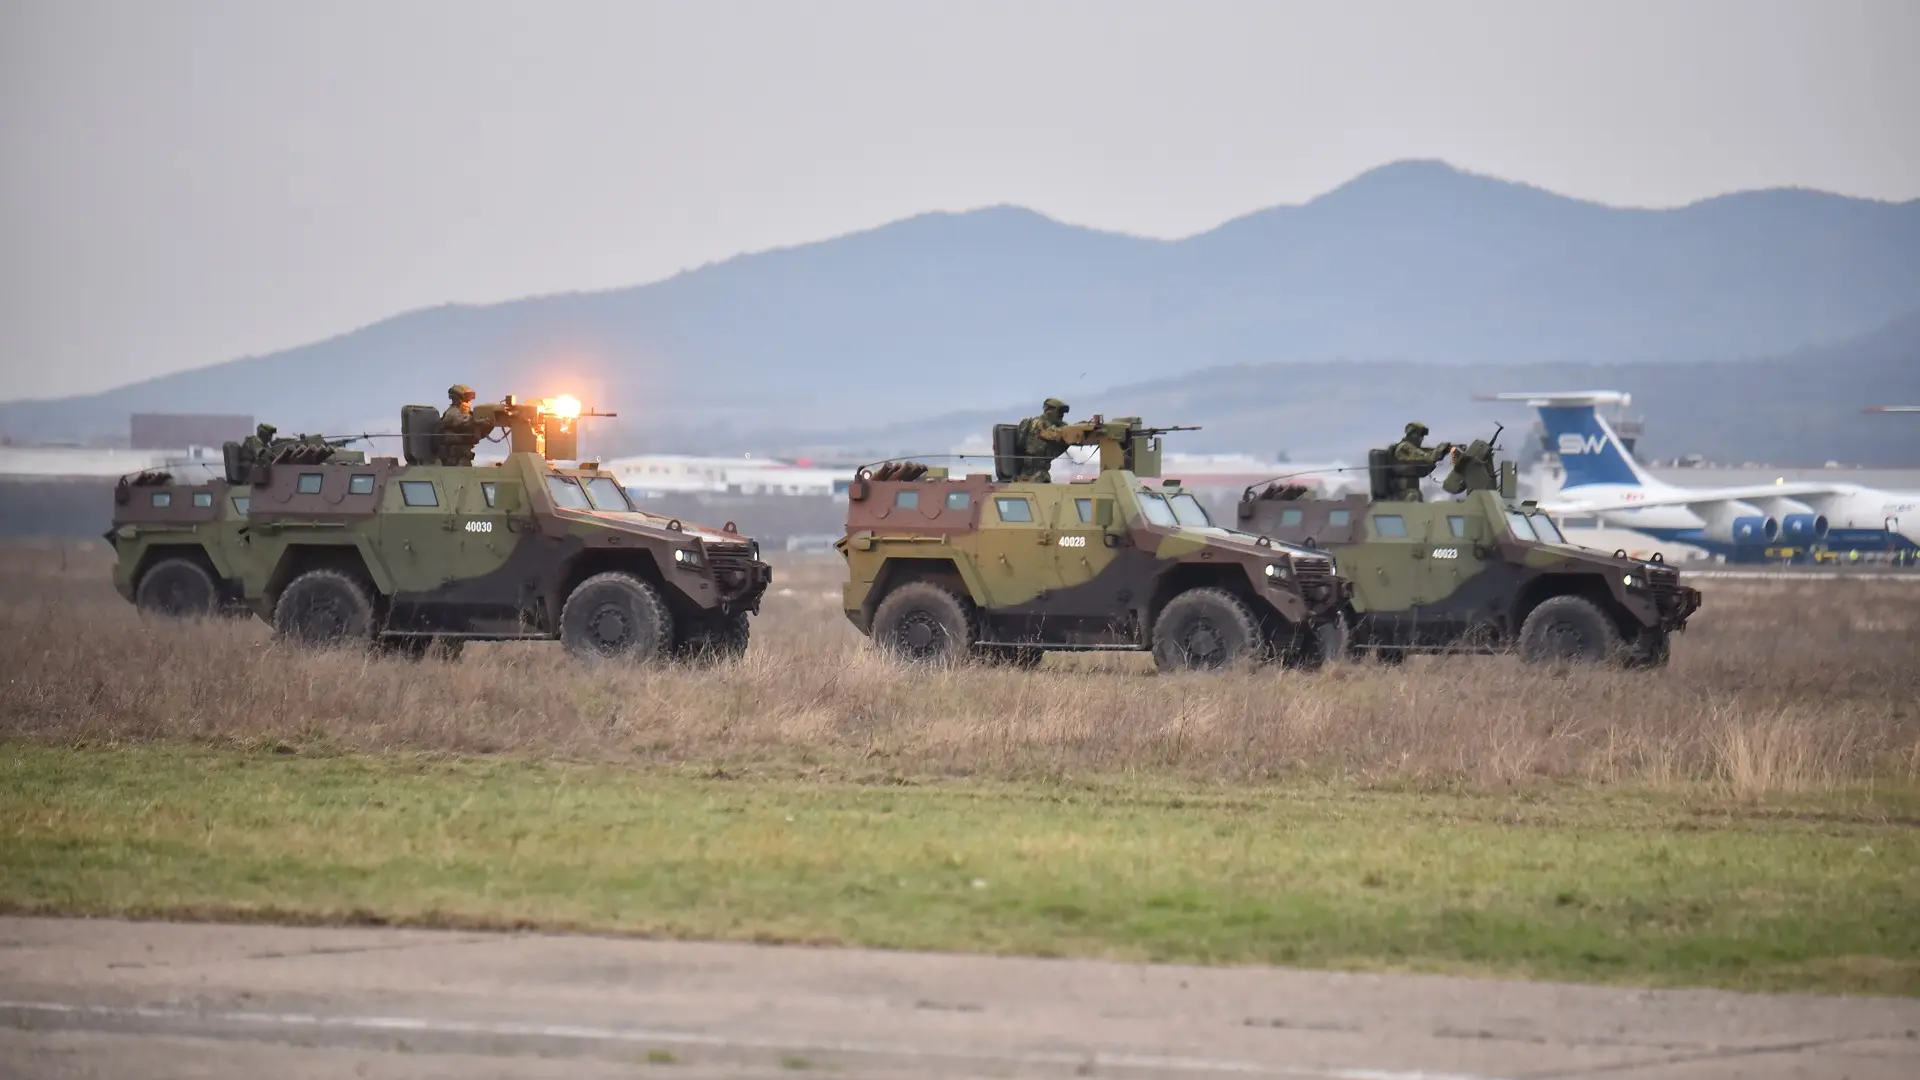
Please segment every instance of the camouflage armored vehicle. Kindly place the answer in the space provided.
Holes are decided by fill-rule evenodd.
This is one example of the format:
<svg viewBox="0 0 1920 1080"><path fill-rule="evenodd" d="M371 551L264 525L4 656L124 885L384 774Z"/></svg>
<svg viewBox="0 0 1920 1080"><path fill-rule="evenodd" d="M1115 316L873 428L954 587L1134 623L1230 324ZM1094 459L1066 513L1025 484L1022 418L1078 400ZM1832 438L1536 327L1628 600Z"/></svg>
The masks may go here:
<svg viewBox="0 0 1920 1080"><path fill-rule="evenodd" d="M1175 480L1159 480L1161 429L1142 428L1136 418L1095 419L1065 428L1069 443L1099 447L1100 471L1092 480L1063 484L1018 481L1014 425L995 426L995 475L951 477L947 469L909 463L860 470L850 487L846 535L835 544L848 563L843 609L856 627L889 653L913 661L948 662L966 658L1031 667L1049 650L1151 650L1159 669L1218 668L1247 658L1313 666L1321 659L1348 593L1329 556L1216 526L1196 498Z"/></svg>
<svg viewBox="0 0 1920 1080"><path fill-rule="evenodd" d="M1370 494L1333 499L1312 499L1300 488L1247 489L1237 511L1243 529L1333 553L1353 585L1350 644L1395 663L1414 652L1490 652L1516 648L1528 661L1613 661L1629 666L1657 666L1668 662L1671 633L1682 630L1701 602L1698 590L1682 585L1674 567L1571 545L1548 514L1515 498L1516 472L1511 462L1494 465L1495 440L1480 440L1457 452L1443 490L1452 497L1436 501L1389 500L1391 463L1379 449L1369 455Z"/></svg>
<svg viewBox="0 0 1920 1080"><path fill-rule="evenodd" d="M748 646L749 624L772 577L756 543L733 530L704 528L639 511L614 477L590 462L561 468L574 452L573 415L510 399L483 408L512 439L507 459L492 465L439 466L437 411L409 405L401 416L404 461L326 447L277 448L245 468L230 444L227 476L189 484L160 473L131 478L116 487L114 525L108 536L117 553L114 581L122 595L146 610L193 615L236 603L270 623L279 635L308 644L363 640L415 657L437 644L452 649L467 640L560 639L573 653L634 659L742 654Z"/></svg>

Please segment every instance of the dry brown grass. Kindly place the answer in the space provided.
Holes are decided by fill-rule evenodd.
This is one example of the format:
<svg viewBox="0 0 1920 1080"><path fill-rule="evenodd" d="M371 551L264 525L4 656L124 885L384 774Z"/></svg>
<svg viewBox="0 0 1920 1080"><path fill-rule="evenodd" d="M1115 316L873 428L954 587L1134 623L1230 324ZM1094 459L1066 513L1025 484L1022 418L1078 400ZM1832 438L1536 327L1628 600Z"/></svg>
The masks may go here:
<svg viewBox="0 0 1920 1080"><path fill-rule="evenodd" d="M0 737L73 742L177 740L540 755L723 768L774 766L870 777L948 775L1024 778L1135 771L1239 782L1313 771L1379 781L1497 785L1552 779L1615 783L1708 785L1730 795L1812 791L1876 780L1920 780L1920 629L1914 584L1709 584L1706 606L1662 673L1540 672L1503 657L1415 660L1398 669L1343 664L1312 675L1270 669L1217 676L1155 676L1142 656L1054 657L1035 674L971 668L923 674L879 660L838 612L839 565L829 558L782 563L747 660L715 669L631 669L571 662L556 645L476 645L453 665L279 647L258 621L169 624L142 619L107 587L105 554L19 549L0 554Z"/></svg>

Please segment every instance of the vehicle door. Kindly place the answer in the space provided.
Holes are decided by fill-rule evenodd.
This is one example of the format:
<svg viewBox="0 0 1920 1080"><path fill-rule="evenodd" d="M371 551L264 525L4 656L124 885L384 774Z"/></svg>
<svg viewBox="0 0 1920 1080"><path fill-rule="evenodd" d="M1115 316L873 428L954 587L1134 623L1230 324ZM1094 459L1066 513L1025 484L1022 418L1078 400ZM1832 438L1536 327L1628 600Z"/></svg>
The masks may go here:
<svg viewBox="0 0 1920 1080"><path fill-rule="evenodd" d="M1426 639L1428 614L1421 609L1432 599L1431 566L1423 519L1407 513L1408 505L1381 501L1370 506L1361 525L1367 538L1361 564L1353 566L1354 572L1366 575L1371 605L1379 612L1373 617L1377 626L1391 627L1393 639L1403 643L1418 643Z"/></svg>
<svg viewBox="0 0 1920 1080"><path fill-rule="evenodd" d="M1113 605L1112 597L1079 587L1089 584L1112 559L1106 540L1115 514L1114 501L1108 492L1090 486L1070 489L1071 495L1058 503L1057 524L1051 539L1054 570L1062 596L1052 610L1061 615L1087 616L1111 613Z"/></svg>
<svg viewBox="0 0 1920 1080"><path fill-rule="evenodd" d="M991 608L1043 604L1060 586L1059 573L1051 546L1060 499L1029 492L992 491L986 496L979 517L978 549L980 554L979 575Z"/></svg>
<svg viewBox="0 0 1920 1080"><path fill-rule="evenodd" d="M395 586L396 603L441 589L453 581L460 553L453 496L442 469L413 469L392 475L384 488L380 521L379 548ZM399 611L395 611L396 621L404 622Z"/></svg>

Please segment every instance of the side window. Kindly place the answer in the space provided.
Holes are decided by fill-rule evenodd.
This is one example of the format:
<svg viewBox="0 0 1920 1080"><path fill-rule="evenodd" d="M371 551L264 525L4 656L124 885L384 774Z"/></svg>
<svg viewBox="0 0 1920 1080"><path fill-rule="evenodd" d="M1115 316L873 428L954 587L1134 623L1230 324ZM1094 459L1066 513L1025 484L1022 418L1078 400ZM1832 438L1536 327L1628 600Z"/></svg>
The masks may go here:
<svg viewBox="0 0 1920 1080"><path fill-rule="evenodd" d="M349 494L360 495L372 494L374 488L374 477L370 474L357 474L350 477Z"/></svg>
<svg viewBox="0 0 1920 1080"><path fill-rule="evenodd" d="M195 492L192 498L193 506L197 508L204 508L212 506L213 498L211 493L207 492Z"/></svg>
<svg viewBox="0 0 1920 1080"><path fill-rule="evenodd" d="M152 506L158 508L165 508L171 506L171 493L162 491L157 491L152 493L150 501Z"/></svg>
<svg viewBox="0 0 1920 1080"><path fill-rule="evenodd" d="M298 476L296 491L300 494L320 494L323 484L323 475L316 473L303 473Z"/></svg>
<svg viewBox="0 0 1920 1080"><path fill-rule="evenodd" d="M231 501L234 509L237 513L244 516L248 514L250 509L250 498L246 496L234 496Z"/></svg>
<svg viewBox="0 0 1920 1080"><path fill-rule="evenodd" d="M1466 534L1466 519L1462 516L1449 516L1447 519L1451 535L1456 538L1464 538Z"/></svg>
<svg viewBox="0 0 1920 1080"><path fill-rule="evenodd" d="M1375 515L1372 520L1376 535L1381 538L1405 538L1407 534L1404 518L1399 515Z"/></svg>
<svg viewBox="0 0 1920 1080"><path fill-rule="evenodd" d="M970 493L963 491L957 491L946 494L946 509L958 511L967 510L970 506Z"/></svg>
<svg viewBox="0 0 1920 1080"><path fill-rule="evenodd" d="M1076 498L1075 503L1079 522L1084 523L1090 523L1094 520L1093 505L1093 500L1089 498Z"/></svg>
<svg viewBox="0 0 1920 1080"><path fill-rule="evenodd" d="M996 510L1001 521L1008 523L1031 523L1033 519L1030 504L1026 498L995 498Z"/></svg>
<svg viewBox="0 0 1920 1080"><path fill-rule="evenodd" d="M1299 508L1287 508L1282 511L1280 522L1281 526L1299 526L1303 520L1303 510Z"/></svg>
<svg viewBox="0 0 1920 1080"><path fill-rule="evenodd" d="M435 507L439 505L435 486L431 481L403 480L400 484L404 505L411 507Z"/></svg>
<svg viewBox="0 0 1920 1080"><path fill-rule="evenodd" d="M896 508L907 509L917 509L919 504L919 490L903 488L897 491L894 503Z"/></svg>
<svg viewBox="0 0 1920 1080"><path fill-rule="evenodd" d="M1329 527L1344 527L1351 524L1351 515L1350 511L1343 509L1329 511L1328 522Z"/></svg>
<svg viewBox="0 0 1920 1080"><path fill-rule="evenodd" d="M485 481L480 485L485 505L490 508L496 506L498 483L494 481Z"/></svg>

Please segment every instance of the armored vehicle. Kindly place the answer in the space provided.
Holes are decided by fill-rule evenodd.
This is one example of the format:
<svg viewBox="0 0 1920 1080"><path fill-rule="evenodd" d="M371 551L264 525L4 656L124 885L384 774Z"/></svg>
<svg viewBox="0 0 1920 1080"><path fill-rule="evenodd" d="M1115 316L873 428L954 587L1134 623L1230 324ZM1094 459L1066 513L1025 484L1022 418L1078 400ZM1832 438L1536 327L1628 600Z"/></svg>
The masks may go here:
<svg viewBox="0 0 1920 1080"><path fill-rule="evenodd" d="M1299 488L1248 489L1237 510L1242 529L1333 553L1353 585L1349 645L1393 663L1414 652L1492 652L1516 648L1528 661L1613 661L1629 666L1659 666L1669 660L1670 638L1700 606L1699 591L1681 584L1679 572L1658 560L1645 561L1572 545L1549 516L1516 497L1516 470L1510 461L1495 466L1496 439L1479 440L1456 452L1443 490L1452 497L1433 502L1389 500L1391 461L1378 449L1369 458L1370 493L1316 500Z"/></svg>
<svg viewBox="0 0 1920 1080"><path fill-rule="evenodd" d="M642 512L613 476L587 461L570 468L578 408L507 400L480 408L512 439L506 460L490 465L440 466L438 412L410 405L402 413L403 461L318 445L277 446L250 462L230 443L226 475L186 484L164 474L144 474L117 485L111 542L116 550L115 586L142 609L174 614L203 613L234 603L266 620L284 637L307 643L366 641L410 656L472 640L558 639L577 654L635 659L742 654L748 646L749 623L772 576L755 543L732 528L710 529Z"/></svg>
<svg viewBox="0 0 1920 1080"><path fill-rule="evenodd" d="M850 485L846 533L835 545L848 562L843 609L857 628L892 655L916 661L949 662L969 657L1027 668L1051 650L1150 650L1160 670L1221 667L1246 659L1310 666L1321 660L1348 594L1330 555L1217 527L1194 495L1160 474L1160 429L1142 428L1137 418L1095 419L1065 428L1069 444L1098 447L1100 471L1093 479L1065 484L1012 481L1019 473L1014 424L995 426L994 475L952 476L946 468L908 462L860 470Z"/></svg>

